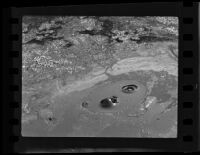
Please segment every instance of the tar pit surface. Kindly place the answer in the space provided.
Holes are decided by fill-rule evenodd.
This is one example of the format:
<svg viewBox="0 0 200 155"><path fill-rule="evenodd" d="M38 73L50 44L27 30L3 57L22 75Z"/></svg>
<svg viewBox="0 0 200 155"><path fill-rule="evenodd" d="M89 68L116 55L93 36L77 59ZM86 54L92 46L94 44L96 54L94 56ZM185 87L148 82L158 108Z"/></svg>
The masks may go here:
<svg viewBox="0 0 200 155"><path fill-rule="evenodd" d="M145 102L148 99L146 95L147 91L146 87L142 84L133 80L122 80L114 82L110 81L97 85L85 90L73 92L67 95L63 95L55 97L56 104L53 104L45 110L41 110L38 117L45 121L46 125L41 121L33 122L24 128L25 131L29 131L28 135L31 135L31 131L38 134L38 136L55 136L62 137L60 136L73 137L148 137L159 136L155 133L160 133L160 137L170 137L170 135L162 134L163 130L166 133L170 131L171 126L173 126L173 121L176 116L175 109L168 112L164 110L166 106L157 104L146 107ZM162 113L163 116L159 115L159 120L157 115Z"/></svg>
<svg viewBox="0 0 200 155"><path fill-rule="evenodd" d="M126 80L122 81L121 81L113 83L112 82L92 89L90 93L83 98L83 102L88 104L87 105L87 109L92 112L97 113L117 113L120 115L126 115L135 113L136 114L139 110L141 106L141 104L144 100L146 92L146 90L144 86L138 82L130 80L124 81Z"/></svg>

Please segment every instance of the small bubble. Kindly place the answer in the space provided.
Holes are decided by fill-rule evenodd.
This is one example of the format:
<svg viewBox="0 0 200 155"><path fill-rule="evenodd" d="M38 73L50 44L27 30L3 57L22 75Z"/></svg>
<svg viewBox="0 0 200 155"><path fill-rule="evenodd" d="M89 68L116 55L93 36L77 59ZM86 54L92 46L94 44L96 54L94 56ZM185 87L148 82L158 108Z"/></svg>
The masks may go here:
<svg viewBox="0 0 200 155"><path fill-rule="evenodd" d="M84 101L83 103L82 101L82 107L87 108L88 106L88 102Z"/></svg>

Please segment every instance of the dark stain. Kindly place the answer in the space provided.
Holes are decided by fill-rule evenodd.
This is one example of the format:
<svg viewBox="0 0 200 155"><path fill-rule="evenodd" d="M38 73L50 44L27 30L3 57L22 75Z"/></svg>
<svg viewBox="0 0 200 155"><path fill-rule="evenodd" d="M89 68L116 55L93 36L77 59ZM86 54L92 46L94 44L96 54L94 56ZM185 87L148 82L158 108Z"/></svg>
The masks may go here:
<svg viewBox="0 0 200 155"><path fill-rule="evenodd" d="M100 20L98 17L97 19L98 21L103 23L102 25L102 29L100 30L93 30L95 29L91 30L88 30L78 31L79 34L88 34L92 36L96 35L100 35L108 37L108 42L112 42L112 36L115 34L112 32L113 26L113 22L109 20L105 19L107 20Z"/></svg>
<svg viewBox="0 0 200 155"><path fill-rule="evenodd" d="M124 41L118 38L116 38L115 41L119 42L117 43L122 43Z"/></svg>
<svg viewBox="0 0 200 155"><path fill-rule="evenodd" d="M136 41L136 43L141 44L139 43L146 42L150 42L165 41L169 41L173 39L171 38L165 37L151 36L140 36L139 39L140 40L130 39L132 41Z"/></svg>
<svg viewBox="0 0 200 155"><path fill-rule="evenodd" d="M71 41L65 40L65 44L66 43L63 48L68 48L74 45Z"/></svg>
<svg viewBox="0 0 200 155"><path fill-rule="evenodd" d="M45 44L47 41L51 41L63 39L63 37L52 38L51 36L47 37L46 37L40 40L38 40L35 38L25 43L26 44L32 44L45 45ZM68 46L69 44L69 48L71 46L69 42Z"/></svg>
<svg viewBox="0 0 200 155"><path fill-rule="evenodd" d="M29 41L24 44L35 44L44 45L44 40L41 40L33 39Z"/></svg>

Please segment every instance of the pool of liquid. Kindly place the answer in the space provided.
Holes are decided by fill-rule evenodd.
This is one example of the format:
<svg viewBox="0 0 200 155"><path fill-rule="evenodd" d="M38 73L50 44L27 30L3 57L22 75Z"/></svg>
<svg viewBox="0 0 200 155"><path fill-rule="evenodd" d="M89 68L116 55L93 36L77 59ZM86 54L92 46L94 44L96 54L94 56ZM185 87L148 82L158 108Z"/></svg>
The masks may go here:
<svg viewBox="0 0 200 155"><path fill-rule="evenodd" d="M92 88L88 94L82 100L88 103L88 105L87 109L92 112L97 113L120 113L125 114L134 113L138 113L141 106L141 104L144 100L146 94L146 90L145 86L138 82L133 80L119 80L121 81L114 82L110 82L103 84L100 86ZM108 98L113 96L116 96L118 99L118 103L114 106L107 108L102 108L101 104L100 106L100 101L103 99ZM137 88L131 93L124 93L122 90L123 87L127 85L135 85Z"/></svg>
<svg viewBox="0 0 200 155"><path fill-rule="evenodd" d="M116 81L106 81L102 83L86 89L79 91L74 91L70 93L57 95L53 100L51 105L47 109L53 112L48 114L53 114L54 120L49 122L45 121L47 115L44 114L45 110L37 115L39 119L31 122L31 123L23 125L22 130L23 136L56 137L152 137L158 137L158 134L165 135L170 132L176 118L177 113L176 109L161 114L164 109L161 105L155 104L147 111L141 110L142 103L145 101L146 95L146 87L139 82L132 80L120 80ZM112 96L116 96L119 103L114 106L106 108L100 106L100 101L105 98L109 97ZM124 93L121 88L126 85L136 85L135 90L131 93Z"/></svg>

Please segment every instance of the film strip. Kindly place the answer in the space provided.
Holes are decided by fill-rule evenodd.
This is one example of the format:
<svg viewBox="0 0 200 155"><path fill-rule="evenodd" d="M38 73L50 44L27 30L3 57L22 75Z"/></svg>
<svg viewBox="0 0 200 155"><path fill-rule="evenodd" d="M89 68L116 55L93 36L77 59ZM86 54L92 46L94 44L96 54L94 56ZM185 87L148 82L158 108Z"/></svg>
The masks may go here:
<svg viewBox="0 0 200 155"><path fill-rule="evenodd" d="M192 77L193 79L198 74L195 69L194 63L189 62L194 58L196 53L196 49L190 45L194 42L195 42L195 36L191 28L198 24L198 23L194 22L197 21L196 17L192 16L192 10L194 6L194 2L187 3L189 2L184 2L183 5L183 14L182 21L184 26L183 27L183 33L182 38L185 45L185 47L181 53L180 51L180 55L182 53L184 64L182 70L183 76L185 80L184 79L184 84L182 88L183 92L187 95L187 94L191 95L195 95L195 91L197 90L197 83L193 83ZM195 110L195 101L190 100L193 98L189 98L191 99L186 99L182 104L184 115L181 119L181 121L183 125L183 127L187 129L182 136L182 140L186 143L192 142L196 140L194 135L192 134L194 133L189 133L189 128L194 129L195 127L195 115L193 115ZM195 56L198 57L198 54Z"/></svg>
<svg viewBox="0 0 200 155"><path fill-rule="evenodd" d="M21 132L16 130L20 130L20 126L21 122L19 118L21 118L20 109L21 109L20 100L20 94L21 88L20 84L21 76L21 69L19 68L21 59L20 48L20 36L17 32L21 31L20 30L20 22L19 18L10 18L11 28L11 33L9 37L10 41L12 41L12 44L9 54L11 65L9 69L9 74L12 79L11 78L12 83L10 83L9 88L9 90L12 94L12 98L9 103L10 110L14 117L15 118L10 118L9 122L13 127L12 134L9 138L10 142L16 143L15 142L19 141L19 136L15 136L18 134L15 132Z"/></svg>
<svg viewBox="0 0 200 155"><path fill-rule="evenodd" d="M194 150L198 141L198 136L195 135L198 131L198 123L199 119L197 118L198 112L198 82L197 84L199 74L198 61L199 56L198 51L198 35L196 31L198 23L198 16L194 13L196 13L198 7L197 3L189 2L185 2L180 4L182 5L181 12L181 16L179 16L180 32L179 41L180 45L179 50L179 93L178 97L179 101L178 118L178 138L177 143L181 142L181 147L183 147L183 150ZM11 25L11 29L10 34L8 40L12 45L8 52L9 62L7 62L9 67L8 70L9 89L9 93L13 95L8 98L9 112L9 123L10 129L12 133L9 137L9 142L14 143L14 144L19 142L21 138L21 104L22 96L21 98L22 72L22 58L21 53L22 49L21 45L22 41L22 34L21 36L22 28L21 24L22 22L21 12L17 9L10 15L9 22ZM177 148L180 150L182 148Z"/></svg>

